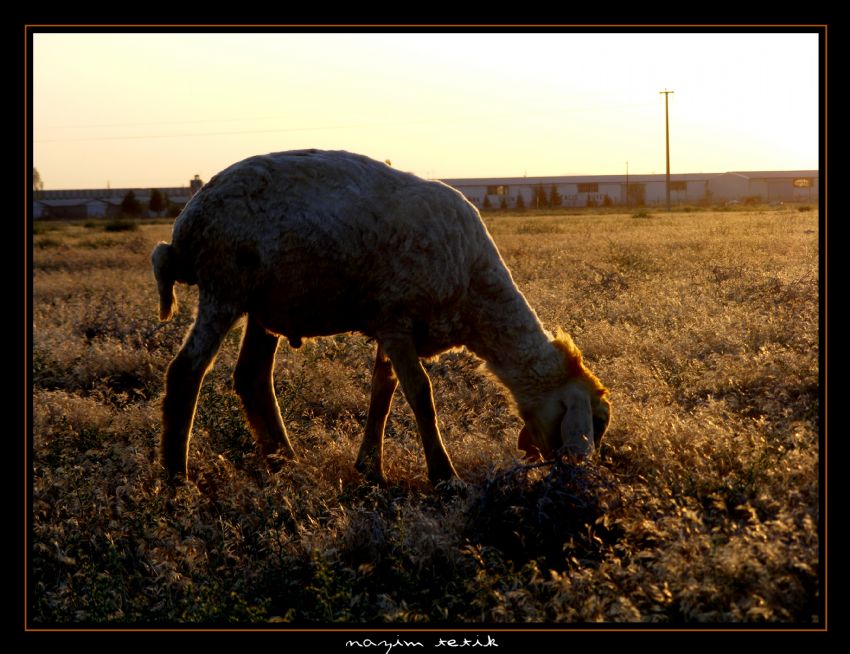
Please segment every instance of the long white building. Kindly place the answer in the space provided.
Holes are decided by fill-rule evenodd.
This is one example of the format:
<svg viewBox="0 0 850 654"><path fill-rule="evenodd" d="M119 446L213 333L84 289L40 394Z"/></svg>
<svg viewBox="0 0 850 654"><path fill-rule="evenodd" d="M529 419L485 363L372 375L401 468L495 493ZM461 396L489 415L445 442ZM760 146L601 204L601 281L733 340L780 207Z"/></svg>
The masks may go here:
<svg viewBox="0 0 850 654"><path fill-rule="evenodd" d="M666 203L666 176L662 174L647 175L604 175L443 179L442 181L457 189L479 208L530 208L555 205L569 207L606 206L643 206L662 205ZM675 174L671 175L671 204L708 204L752 200L756 202L817 202L819 194L819 172L815 170L775 171ZM119 215L121 203L128 191L133 191L144 210L148 205L152 189L71 189L34 192L33 218L87 218ZM202 181L196 176L188 186L157 189L173 209L180 209L201 186Z"/></svg>
<svg viewBox="0 0 850 654"><path fill-rule="evenodd" d="M121 204L131 190L144 212L149 213L150 198L154 190L159 191L161 199L166 203L167 207L162 213L173 213L183 207L195 192L200 189L203 183L197 175L184 187L171 187L154 189L148 188L69 189L33 191L33 218L61 218L68 219L113 217L121 214Z"/></svg>
<svg viewBox="0 0 850 654"><path fill-rule="evenodd" d="M618 205L640 206L666 204L666 176L662 174L648 175L619 175L445 179L441 181L459 190L478 207L511 208L522 206L533 208L541 201L555 199L561 206L576 207ZM672 204L717 203L750 199L761 202L818 202L819 174L817 170L796 171L775 171L675 174L670 175L670 198Z"/></svg>

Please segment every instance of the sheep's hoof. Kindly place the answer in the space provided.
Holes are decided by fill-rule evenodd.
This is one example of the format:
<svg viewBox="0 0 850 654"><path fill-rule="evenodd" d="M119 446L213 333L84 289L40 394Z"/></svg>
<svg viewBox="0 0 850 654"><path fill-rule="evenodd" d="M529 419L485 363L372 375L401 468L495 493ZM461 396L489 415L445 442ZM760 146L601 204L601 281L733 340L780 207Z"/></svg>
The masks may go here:
<svg viewBox="0 0 850 654"><path fill-rule="evenodd" d="M435 487L441 483L458 482L462 483L459 476L450 463L447 468L438 470L430 471L429 474L429 479Z"/></svg>
<svg viewBox="0 0 850 654"><path fill-rule="evenodd" d="M273 474L280 472L284 467L284 463L287 462L284 457L276 453L272 454L266 455L261 459L265 464L268 471Z"/></svg>
<svg viewBox="0 0 850 654"><path fill-rule="evenodd" d="M465 496L467 492L468 488L467 484L461 478L454 476L452 478L434 483L435 490L445 495L452 496Z"/></svg>
<svg viewBox="0 0 850 654"><path fill-rule="evenodd" d="M270 472L275 473L282 471L286 467L300 462L295 452L291 448L287 450L283 446L278 449L268 454L263 454L263 458Z"/></svg>
<svg viewBox="0 0 850 654"><path fill-rule="evenodd" d="M355 469L363 475L366 481L381 488L385 488L388 486L388 482L381 468L369 463L368 460L358 460L355 464Z"/></svg>
<svg viewBox="0 0 850 654"><path fill-rule="evenodd" d="M366 478L369 483L385 488L389 485L387 479L384 475L384 467L382 463L380 454L368 449L364 451L361 449L354 464L354 469Z"/></svg>
<svg viewBox="0 0 850 654"><path fill-rule="evenodd" d="M188 467L184 457L173 457L163 456L160 462L164 471L167 482L171 485L180 485L186 482L188 478Z"/></svg>
<svg viewBox="0 0 850 654"><path fill-rule="evenodd" d="M365 475L364 476L367 482L371 485L373 485L383 489L387 488L389 485L388 481L384 474L381 471L380 473Z"/></svg>
<svg viewBox="0 0 850 654"><path fill-rule="evenodd" d="M177 487L185 485L188 481L188 474L186 470L170 470L166 467L165 474L167 483L173 487Z"/></svg>

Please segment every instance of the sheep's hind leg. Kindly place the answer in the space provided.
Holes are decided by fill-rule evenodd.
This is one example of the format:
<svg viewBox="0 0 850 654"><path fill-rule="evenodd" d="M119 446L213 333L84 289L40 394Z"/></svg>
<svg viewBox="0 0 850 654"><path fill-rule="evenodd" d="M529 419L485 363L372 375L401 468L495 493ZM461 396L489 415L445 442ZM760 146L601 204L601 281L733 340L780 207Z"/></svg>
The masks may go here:
<svg viewBox="0 0 850 654"><path fill-rule="evenodd" d="M187 475L188 446L199 392L203 379L211 366L223 339L237 317L237 312L210 301L205 301L202 293L197 317L189 335L178 353L168 368L166 376L166 391L162 406L163 426L161 437L161 460L171 480L185 479Z"/></svg>
<svg viewBox="0 0 850 654"><path fill-rule="evenodd" d="M275 354L279 338L268 332L253 318L249 316L244 330L241 348L234 374L234 387L242 402L252 432L263 454L268 455L278 452L289 458L297 458L284 426L273 387L273 371Z"/></svg>
<svg viewBox="0 0 850 654"><path fill-rule="evenodd" d="M401 384L404 394L414 413L423 445L429 472L429 478L433 484L458 478L442 440L436 421L436 414L430 380L420 361L412 340L406 339L383 341L383 345Z"/></svg>
<svg viewBox="0 0 850 654"><path fill-rule="evenodd" d="M382 486L387 485L383 470L383 442L385 427L393 396L398 384L398 380L393 370L391 362L384 352L383 347L379 344L377 350L376 360L372 380L371 397L364 437L355 465L356 469L362 473L370 481Z"/></svg>

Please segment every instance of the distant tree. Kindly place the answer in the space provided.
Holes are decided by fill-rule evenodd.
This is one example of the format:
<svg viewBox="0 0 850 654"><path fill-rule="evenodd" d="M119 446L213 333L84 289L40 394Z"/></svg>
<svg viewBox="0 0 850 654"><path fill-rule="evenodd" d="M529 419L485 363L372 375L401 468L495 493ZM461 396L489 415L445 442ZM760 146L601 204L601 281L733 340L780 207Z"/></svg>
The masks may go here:
<svg viewBox="0 0 850 654"><path fill-rule="evenodd" d="M507 196L503 195L500 200L500 209L507 209L508 207Z"/></svg>
<svg viewBox="0 0 850 654"><path fill-rule="evenodd" d="M32 191L38 192L43 190L43 182L39 172L34 166L32 172Z"/></svg>
<svg viewBox="0 0 850 654"><path fill-rule="evenodd" d="M596 199L593 195L589 194L587 196L586 203L586 207L597 207L598 203Z"/></svg>
<svg viewBox="0 0 850 654"><path fill-rule="evenodd" d="M535 208L547 208L549 204L548 198L544 189L542 185L536 185L533 190L532 201L532 206Z"/></svg>
<svg viewBox="0 0 850 654"><path fill-rule="evenodd" d="M603 198L603 203L602 201L603 206L608 207L612 206L613 205L613 201L606 193Z"/></svg>
<svg viewBox="0 0 850 654"><path fill-rule="evenodd" d="M517 209L524 210L526 207L525 203L524 198L521 192L519 192L516 197L516 201L515 206Z"/></svg>
<svg viewBox="0 0 850 654"><path fill-rule="evenodd" d="M558 207L562 205L562 196L558 193L556 185L553 184L550 189L549 198L549 207Z"/></svg>
<svg viewBox="0 0 850 654"><path fill-rule="evenodd" d="M488 210L492 209L492 205L489 199L489 195L485 194L484 200L482 206L482 208Z"/></svg>
<svg viewBox="0 0 850 654"><path fill-rule="evenodd" d="M149 205L149 210L157 215L167 207L167 204L164 200L162 193L157 189L152 189L151 191Z"/></svg>
<svg viewBox="0 0 850 654"><path fill-rule="evenodd" d="M136 197L134 191L129 190L120 204L122 213L128 216L136 216L140 215L142 209L140 204Z"/></svg>

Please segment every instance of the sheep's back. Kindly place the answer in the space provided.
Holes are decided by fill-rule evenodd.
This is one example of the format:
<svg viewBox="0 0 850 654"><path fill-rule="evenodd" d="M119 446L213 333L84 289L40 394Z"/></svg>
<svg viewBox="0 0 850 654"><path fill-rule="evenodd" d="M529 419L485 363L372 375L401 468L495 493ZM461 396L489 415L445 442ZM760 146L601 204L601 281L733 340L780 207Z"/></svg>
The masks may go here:
<svg viewBox="0 0 850 654"><path fill-rule="evenodd" d="M254 157L238 163L216 175L189 203L174 228L174 243L181 254L190 257L199 282L234 291L234 297L250 297L262 307L272 303L287 307L280 311L317 313L317 303L323 302L317 322L323 322L326 333L354 329L368 331L366 325L329 325L355 313L376 321L386 320L386 315L414 314L413 319L430 322L446 318L465 297L473 271L483 256L499 258L476 210L461 194L442 183L424 180L362 156L344 152L294 151Z"/></svg>

